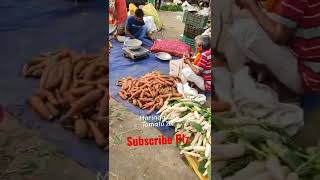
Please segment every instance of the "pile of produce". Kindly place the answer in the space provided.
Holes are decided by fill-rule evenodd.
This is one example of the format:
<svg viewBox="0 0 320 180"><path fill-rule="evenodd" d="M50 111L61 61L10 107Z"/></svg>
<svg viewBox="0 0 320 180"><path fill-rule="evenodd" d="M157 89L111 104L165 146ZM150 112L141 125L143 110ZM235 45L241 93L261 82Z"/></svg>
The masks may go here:
<svg viewBox="0 0 320 180"><path fill-rule="evenodd" d="M153 71L144 75L140 78L127 77L117 81L117 85L122 87L118 94L122 99L126 100L142 109L149 109L146 115L150 115L154 111L161 108L166 100L171 97L181 97L182 95L177 92L175 83L179 81L177 78L161 74L161 73L157 71Z"/></svg>
<svg viewBox="0 0 320 180"><path fill-rule="evenodd" d="M255 120L241 119L236 119L232 117L222 116L220 117L214 116L213 123L213 159L212 159L215 166L213 168L215 179L234 180L242 180L240 179L252 180L316 180L320 179L320 148L315 147L304 149L296 145L287 134L280 129L275 128L265 124L262 124Z"/></svg>
<svg viewBox="0 0 320 180"><path fill-rule="evenodd" d="M169 121L167 123L175 127L176 134L183 134L191 139L186 143L180 142L179 147L181 149L180 153L185 155L194 157L199 163L198 168L196 172L200 172L202 176L207 176L211 179L211 108L203 108L200 104L192 102L188 99L180 99L174 98L166 101L164 105L158 112L163 122Z"/></svg>
<svg viewBox="0 0 320 180"><path fill-rule="evenodd" d="M174 12L179 11L183 11L182 7L180 5L172 4L166 4L161 6L160 10L165 11L173 11Z"/></svg>
<svg viewBox="0 0 320 180"><path fill-rule="evenodd" d="M106 148L107 144L108 127L107 114L108 109L107 105L108 101L108 95L107 62L104 56L88 55L77 54L68 50L64 50L53 53L46 53L34 58L24 65L22 72L24 77L29 77L40 78L40 82L39 87L29 101L34 110L44 119L51 121L59 119L59 121L63 127L73 130L78 137L83 138L94 138L97 145L102 148Z"/></svg>

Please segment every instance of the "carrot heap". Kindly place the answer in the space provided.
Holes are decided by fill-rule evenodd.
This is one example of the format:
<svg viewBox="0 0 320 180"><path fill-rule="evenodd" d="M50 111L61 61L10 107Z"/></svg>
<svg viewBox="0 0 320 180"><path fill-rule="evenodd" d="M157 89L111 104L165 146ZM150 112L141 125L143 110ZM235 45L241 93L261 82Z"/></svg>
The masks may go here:
<svg viewBox="0 0 320 180"><path fill-rule="evenodd" d="M78 54L69 50L64 50L53 53L46 53L34 58L23 66L22 73L24 77L32 77L40 79L39 87L29 101L34 110L40 115L42 119L48 120L52 121L56 119L60 119L60 124L64 127L73 130L78 137L83 138L94 138L98 146L104 148L107 146L108 123L107 116L108 91L107 68L107 59L103 56Z"/></svg>
<svg viewBox="0 0 320 180"><path fill-rule="evenodd" d="M182 95L177 92L175 83L180 81L179 79L174 77L161 74L159 71L154 71L144 75L140 78L127 77L117 81L116 84L122 87L118 94L122 99L126 100L142 109L149 109L146 115L150 115L154 110L161 108L166 100L171 97L181 97Z"/></svg>

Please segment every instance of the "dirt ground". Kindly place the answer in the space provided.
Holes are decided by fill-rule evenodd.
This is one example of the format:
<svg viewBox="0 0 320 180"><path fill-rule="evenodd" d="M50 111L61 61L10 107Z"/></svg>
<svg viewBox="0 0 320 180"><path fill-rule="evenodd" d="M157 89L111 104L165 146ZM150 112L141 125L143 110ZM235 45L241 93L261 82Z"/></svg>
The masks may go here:
<svg viewBox="0 0 320 180"><path fill-rule="evenodd" d="M132 113L127 111L128 110L112 99L110 101L110 125L109 140L110 144L109 149L109 176L110 180L170 180L193 180L198 179L192 170L179 155L178 148L174 145L143 146L131 147L133 146L127 146L127 136L136 137L140 136L143 138L157 137L162 134L154 127L144 127L142 121L139 117Z"/></svg>
<svg viewBox="0 0 320 180"><path fill-rule="evenodd" d="M45 142L30 131L19 125L17 120L7 114L4 121L0 122L0 180L57 180L55 179L64 180L76 179L79 180L95 180L97 176L90 171L76 163L61 153L53 146Z"/></svg>

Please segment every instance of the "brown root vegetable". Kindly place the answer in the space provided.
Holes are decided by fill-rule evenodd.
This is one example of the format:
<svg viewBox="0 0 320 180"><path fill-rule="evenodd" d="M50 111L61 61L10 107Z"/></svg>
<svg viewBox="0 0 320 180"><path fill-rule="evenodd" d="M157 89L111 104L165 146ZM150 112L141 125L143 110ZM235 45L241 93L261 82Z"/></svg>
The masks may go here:
<svg viewBox="0 0 320 180"><path fill-rule="evenodd" d="M54 105L49 102L46 102L45 104L50 113L53 115L53 118L57 117L59 115L59 111L54 107Z"/></svg>
<svg viewBox="0 0 320 180"><path fill-rule="evenodd" d="M122 99L126 100L127 98L127 97L121 90L118 94Z"/></svg>
<svg viewBox="0 0 320 180"><path fill-rule="evenodd" d="M94 89L94 87L90 85L85 86L72 88L70 90L71 94L75 96L82 96L86 94Z"/></svg>
<svg viewBox="0 0 320 180"><path fill-rule="evenodd" d="M61 77L62 79L61 75L62 77L60 70L61 69L59 65L60 64L57 64L53 65L51 70L49 70L48 76L45 86L46 89L52 89L58 86L61 82Z"/></svg>
<svg viewBox="0 0 320 180"><path fill-rule="evenodd" d="M105 93L104 97L100 100L99 109L98 115L101 116L107 116L108 112L108 94L106 90Z"/></svg>
<svg viewBox="0 0 320 180"><path fill-rule="evenodd" d="M59 102L55 96L49 91L42 89L38 89L37 91L36 89L36 94L42 98L47 99L51 104L55 106L59 105Z"/></svg>
<svg viewBox="0 0 320 180"><path fill-rule="evenodd" d="M68 91L63 94L63 98L64 102L69 103L67 104L71 104L77 100L78 98L74 96Z"/></svg>
<svg viewBox="0 0 320 180"><path fill-rule="evenodd" d="M82 97L78 100L71 104L71 108L70 109L65 116L65 118L71 117L77 114L81 113L81 111L88 107L93 105L94 104L100 99L101 99L104 93L102 90L98 89L98 90L91 91L91 92Z"/></svg>
<svg viewBox="0 0 320 180"><path fill-rule="evenodd" d="M74 124L75 134L80 138L86 138L88 135L89 128L88 125L84 119L79 119L75 121Z"/></svg>
<svg viewBox="0 0 320 180"><path fill-rule="evenodd" d="M156 105L155 105L145 114L148 115L149 115L153 113L156 107Z"/></svg>
<svg viewBox="0 0 320 180"><path fill-rule="evenodd" d="M143 107L147 109L153 106L154 106L155 102L154 101L144 104L144 106Z"/></svg>
<svg viewBox="0 0 320 180"><path fill-rule="evenodd" d="M49 77L49 73L53 66L57 63L59 56L60 55L55 55L51 57L47 60L47 64L42 74L40 81L40 89L44 89L47 83Z"/></svg>
<svg viewBox="0 0 320 180"><path fill-rule="evenodd" d="M107 144L107 140L104 136L103 134L93 121L88 121L90 128L95 139L96 144L100 147L105 147Z"/></svg>
<svg viewBox="0 0 320 180"><path fill-rule="evenodd" d="M53 116L49 111L42 99L38 96L32 96L30 99L30 103L34 110L39 113L39 114L43 119L47 120L51 120L53 117Z"/></svg>
<svg viewBox="0 0 320 180"><path fill-rule="evenodd" d="M71 61L65 61L64 65L63 66L63 76L62 83L60 89L61 92L64 92L68 90L71 84L73 71L73 63L72 65Z"/></svg>
<svg viewBox="0 0 320 180"><path fill-rule="evenodd" d="M93 64L90 64L88 68L86 70L84 74L84 75L83 79L86 80L92 80L95 74L95 72L97 69L97 67L95 63L91 63Z"/></svg>

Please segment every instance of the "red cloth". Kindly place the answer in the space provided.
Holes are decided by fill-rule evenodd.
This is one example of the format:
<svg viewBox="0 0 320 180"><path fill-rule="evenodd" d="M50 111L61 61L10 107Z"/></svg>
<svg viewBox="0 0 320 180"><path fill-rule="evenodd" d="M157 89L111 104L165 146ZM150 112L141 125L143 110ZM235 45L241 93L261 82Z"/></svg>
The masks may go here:
<svg viewBox="0 0 320 180"><path fill-rule="evenodd" d="M211 72L212 66L211 59L212 61L211 49L206 51L202 53L201 52L201 56L199 61L197 65L198 66L200 70L202 70L201 76L202 76L204 80L205 90L207 91L211 91L211 83L212 77Z"/></svg>
<svg viewBox="0 0 320 180"><path fill-rule="evenodd" d="M157 40L153 45L150 50L150 51L155 53L158 52L166 52L172 55L173 56L179 57L183 57L184 54L189 53L192 51L191 47L188 45L180 41L176 40Z"/></svg>
<svg viewBox="0 0 320 180"><path fill-rule="evenodd" d="M125 22L127 18L127 13L126 0L115 0L115 5L117 17L116 15L116 22L117 24L121 24Z"/></svg>
<svg viewBox="0 0 320 180"><path fill-rule="evenodd" d="M320 74L317 73L311 70L309 67L305 66L304 62L308 61L319 62L320 64L320 35L319 31L320 25L320 4L318 0L283 0L276 9L275 12L280 16L279 21L281 23L292 29L296 29L296 36L293 40L289 42L289 46L294 54L297 58L299 62L299 72L301 73L304 84L307 91L320 91Z"/></svg>

